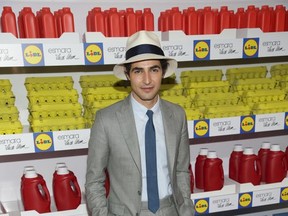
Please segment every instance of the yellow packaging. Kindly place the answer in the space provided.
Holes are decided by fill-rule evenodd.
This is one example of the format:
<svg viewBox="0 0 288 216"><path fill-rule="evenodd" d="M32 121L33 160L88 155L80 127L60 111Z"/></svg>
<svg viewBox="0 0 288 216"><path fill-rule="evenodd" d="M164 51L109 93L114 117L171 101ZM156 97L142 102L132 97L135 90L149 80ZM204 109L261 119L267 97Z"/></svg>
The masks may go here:
<svg viewBox="0 0 288 216"><path fill-rule="evenodd" d="M196 70L182 71L180 75L181 83L185 83L198 82L219 81L222 80L223 73L222 70L217 69L215 70Z"/></svg>
<svg viewBox="0 0 288 216"><path fill-rule="evenodd" d="M25 80L25 86L28 92L29 91L50 90L67 89L72 90L74 82L71 76L58 76L56 77L27 77Z"/></svg>
<svg viewBox="0 0 288 216"><path fill-rule="evenodd" d="M253 108L253 114L259 114L272 113L287 112L288 110L288 101L286 100L282 101L275 101L259 103L256 103Z"/></svg>
<svg viewBox="0 0 288 216"><path fill-rule="evenodd" d="M11 91L12 87L11 83L9 79L0 79L0 92L7 92Z"/></svg>
<svg viewBox="0 0 288 216"><path fill-rule="evenodd" d="M197 93L195 94L206 93L218 93L223 92L221 93L229 92L230 88L230 83L227 81L213 81L209 82L196 82L190 83L187 87L188 91L192 91Z"/></svg>
<svg viewBox="0 0 288 216"><path fill-rule="evenodd" d="M184 92L184 86L181 84L162 84L160 88L160 95L165 96L180 96L184 95L185 97Z"/></svg>
<svg viewBox="0 0 288 216"><path fill-rule="evenodd" d="M0 133L1 135L14 134L18 134L23 132L23 127L20 121L18 120L14 120L16 121L0 121Z"/></svg>
<svg viewBox="0 0 288 216"><path fill-rule="evenodd" d="M228 92L224 93L207 93L197 94L195 97L194 101L195 105L199 107L204 106L208 106L227 105L237 105L240 99L240 95L236 92Z"/></svg>
<svg viewBox="0 0 288 216"><path fill-rule="evenodd" d="M188 108L186 109L185 110L186 115L187 119L188 120L196 120L203 119L204 115L201 109L197 108Z"/></svg>
<svg viewBox="0 0 288 216"><path fill-rule="evenodd" d="M80 78L79 82L81 87L84 88L88 88L105 87L111 87L118 84L116 83L121 81L121 80L114 76L115 75L84 75L80 76Z"/></svg>
<svg viewBox="0 0 288 216"><path fill-rule="evenodd" d="M184 109L187 108L191 108L192 100L190 97L180 96L162 96L161 98L163 99L179 105L183 107Z"/></svg>
<svg viewBox="0 0 288 216"><path fill-rule="evenodd" d="M234 90L235 91L239 91L258 90L265 90L273 89L275 88L277 84L276 79L272 78L253 78L249 79L243 79L235 80L235 81L232 86L232 87Z"/></svg>
<svg viewBox="0 0 288 216"><path fill-rule="evenodd" d="M271 66L270 73L272 77L279 76L281 76L288 75L288 64L279 64Z"/></svg>
<svg viewBox="0 0 288 216"><path fill-rule="evenodd" d="M15 103L15 97L12 91L5 91L7 92L0 91L0 106L13 106Z"/></svg>
<svg viewBox="0 0 288 216"><path fill-rule="evenodd" d="M232 81L236 80L241 79L265 78L267 75L267 67L265 66L257 66L255 67L243 67L231 68L226 70L226 79L231 82Z"/></svg>
<svg viewBox="0 0 288 216"><path fill-rule="evenodd" d="M209 119L214 118L221 118L228 117L239 116L250 115L251 113L250 107L245 105L241 105L233 106L235 105L232 105L228 106L222 106L206 107L206 108L204 112L204 117Z"/></svg>
<svg viewBox="0 0 288 216"><path fill-rule="evenodd" d="M284 90L276 89L271 89L267 90L259 90L245 91L242 96L242 98L243 102L250 105L254 103L263 102L276 101L280 101L284 100L286 96L286 92Z"/></svg>
<svg viewBox="0 0 288 216"><path fill-rule="evenodd" d="M30 103L77 103L78 101L78 96L79 98L78 92L74 89L69 90L66 89L52 90L34 91L28 92L27 98L28 97Z"/></svg>
<svg viewBox="0 0 288 216"><path fill-rule="evenodd" d="M14 121L18 120L19 116L19 112L17 108L14 106L0 106L0 121Z"/></svg>

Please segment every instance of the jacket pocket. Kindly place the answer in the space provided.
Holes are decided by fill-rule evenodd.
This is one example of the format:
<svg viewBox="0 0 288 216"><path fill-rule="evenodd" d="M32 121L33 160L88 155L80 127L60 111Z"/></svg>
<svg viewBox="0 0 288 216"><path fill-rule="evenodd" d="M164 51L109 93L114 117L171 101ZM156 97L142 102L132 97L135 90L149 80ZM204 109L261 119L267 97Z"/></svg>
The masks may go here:
<svg viewBox="0 0 288 216"><path fill-rule="evenodd" d="M117 204L109 202L108 206L108 210L110 214L111 213L117 216L124 216L125 208L125 206L120 204Z"/></svg>

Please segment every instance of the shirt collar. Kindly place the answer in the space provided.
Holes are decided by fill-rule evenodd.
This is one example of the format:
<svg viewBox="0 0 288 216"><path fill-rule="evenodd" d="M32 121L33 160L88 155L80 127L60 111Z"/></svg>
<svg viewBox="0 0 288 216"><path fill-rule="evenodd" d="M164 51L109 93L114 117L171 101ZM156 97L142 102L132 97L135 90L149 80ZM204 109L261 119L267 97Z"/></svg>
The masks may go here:
<svg viewBox="0 0 288 216"><path fill-rule="evenodd" d="M146 114L146 113L148 109L143 105L141 104L137 101L136 100L133 96L133 94L131 94L131 101L132 107L135 113L142 117L147 115ZM154 114L158 114L156 113L160 112L160 98L158 94L158 99L156 103L150 110L152 110Z"/></svg>

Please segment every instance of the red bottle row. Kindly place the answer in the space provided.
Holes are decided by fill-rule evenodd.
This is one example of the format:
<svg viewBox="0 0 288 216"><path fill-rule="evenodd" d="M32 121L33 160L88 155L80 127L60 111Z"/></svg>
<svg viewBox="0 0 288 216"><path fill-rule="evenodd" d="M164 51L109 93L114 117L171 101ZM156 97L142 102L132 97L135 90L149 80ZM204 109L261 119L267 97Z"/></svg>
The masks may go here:
<svg viewBox="0 0 288 216"><path fill-rule="evenodd" d="M143 30L154 31L154 14L152 13L150 8L144 8L144 10L135 10L135 12L133 8L126 8L126 10L117 10L117 8L111 8L108 10L101 11L103 10L99 7L96 7L89 11L86 20L86 24L87 32L101 32L107 37L125 37L129 36L138 31Z"/></svg>
<svg viewBox="0 0 288 216"><path fill-rule="evenodd" d="M217 34L221 33L223 29L234 28L240 29L241 28L260 28L264 32L277 32L288 31L288 12L284 5L276 5L275 8L264 5L258 8L253 5L250 5L246 8L238 8L237 11L229 10L227 6L223 6L219 9L208 6L196 10L195 7L189 7L181 12L178 7L172 7L172 8L161 12L158 21L158 31L179 30L183 30L188 35Z"/></svg>
<svg viewBox="0 0 288 216"><path fill-rule="evenodd" d="M4 6L1 16L1 28L2 32L8 32L12 33L15 37L24 38L56 38L61 36L63 32L74 32L74 17L69 7L65 7L54 12L54 14L51 12L49 7L44 7L40 10L36 12L36 16L32 11L31 7L24 7L19 13L17 20L12 8L8 6Z"/></svg>
<svg viewBox="0 0 288 216"><path fill-rule="evenodd" d="M51 212L50 206L51 204L50 194L43 176L36 172L35 167L25 167L23 175L21 179L21 195L24 208L24 211L35 210L39 213ZM56 169L53 175L53 193L56 206L58 211L73 209L75 209L80 205L81 201L81 191L76 177L72 171L68 170L65 164L61 163L56 165Z"/></svg>

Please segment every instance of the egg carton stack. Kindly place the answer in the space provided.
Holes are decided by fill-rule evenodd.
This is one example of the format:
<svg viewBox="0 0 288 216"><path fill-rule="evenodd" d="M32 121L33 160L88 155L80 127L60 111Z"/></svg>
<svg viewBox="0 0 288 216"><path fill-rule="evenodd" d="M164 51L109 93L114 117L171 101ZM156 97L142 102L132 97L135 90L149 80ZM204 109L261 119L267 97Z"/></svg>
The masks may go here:
<svg viewBox="0 0 288 216"><path fill-rule="evenodd" d="M104 108L117 102L127 97L130 92L130 87L126 81L120 80L113 75L107 74L109 75L82 75L79 82L82 89L82 93L84 112L84 117L87 123L87 127L91 127L94 122L96 112L100 109Z"/></svg>
<svg viewBox="0 0 288 216"><path fill-rule="evenodd" d="M270 113L287 112L288 108L288 96L287 98L288 92L288 64L278 64L271 66L270 73L272 79L276 80L275 90L267 92L268 95L269 93L269 100L263 100L259 102L253 107L253 111L255 114L264 113Z"/></svg>
<svg viewBox="0 0 288 216"><path fill-rule="evenodd" d="M16 106L15 105L15 97L12 91L12 86L9 79L1 79L0 82L0 135L12 134L21 133L23 132L23 127L19 119L19 112Z"/></svg>
<svg viewBox="0 0 288 216"><path fill-rule="evenodd" d="M78 101L79 96L77 90L73 88L74 81L71 76L60 76L58 77L27 77L25 81L25 86L27 90L27 97L29 101L28 109L29 111L29 115L28 120L30 124L30 127L33 132L45 132L50 131L71 130L82 129L86 128L86 124L85 120L82 115L82 105Z"/></svg>

